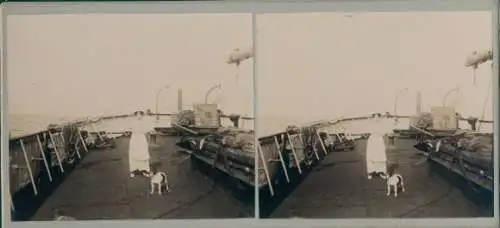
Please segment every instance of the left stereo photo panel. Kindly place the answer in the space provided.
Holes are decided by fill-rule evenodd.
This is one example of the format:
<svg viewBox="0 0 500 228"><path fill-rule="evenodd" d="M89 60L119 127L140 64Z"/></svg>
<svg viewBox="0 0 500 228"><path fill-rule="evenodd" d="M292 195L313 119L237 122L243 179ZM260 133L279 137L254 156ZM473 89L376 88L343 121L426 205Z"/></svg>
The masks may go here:
<svg viewBox="0 0 500 228"><path fill-rule="evenodd" d="M253 59L252 14L54 14L50 15L8 15L6 32L8 69L6 73L8 102L7 122L9 135L8 172L10 179L10 193L5 197L10 203L12 221L155 219L237 218L254 217L254 166Z"/></svg>

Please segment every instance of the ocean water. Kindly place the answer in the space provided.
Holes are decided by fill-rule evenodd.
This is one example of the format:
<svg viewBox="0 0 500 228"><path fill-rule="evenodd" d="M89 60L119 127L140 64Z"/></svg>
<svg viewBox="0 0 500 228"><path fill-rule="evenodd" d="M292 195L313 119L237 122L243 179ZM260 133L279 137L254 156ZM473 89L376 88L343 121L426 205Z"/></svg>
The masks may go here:
<svg viewBox="0 0 500 228"><path fill-rule="evenodd" d="M19 137L28 134L35 133L41 131L46 130L49 125L53 123L58 123L72 120L77 119L77 117L59 116L44 115L28 114L10 114L7 116L8 128L8 132L10 132L10 137Z"/></svg>
<svg viewBox="0 0 500 228"><path fill-rule="evenodd" d="M373 120L358 120L334 125L323 130L332 131L344 131L352 133L363 133L370 132L377 127L377 130L382 127L386 129L385 132L387 129L400 128L408 128L409 121L405 120L400 120L397 125L394 125L394 121L391 121L387 119L381 119L378 123ZM260 137L275 134L275 133L284 131L288 125L300 125L310 123L317 120L301 121L300 120L294 121L292 118L288 119L285 117L278 118L277 117L273 118L259 118L256 122L256 128L257 136Z"/></svg>
<svg viewBox="0 0 500 228"><path fill-rule="evenodd" d="M8 116L8 124L10 137L16 137L41 131L46 130L49 124L70 121L80 118L72 117L25 114L13 114ZM241 124L241 128L252 129L255 127L257 137L261 137L283 131L285 130L287 126L292 124L299 125L305 123L314 121L295 120L291 118L281 117L268 118L264 117L260 117L255 123L251 120L243 120ZM138 119L135 117L129 117L102 121L91 126L87 126L87 130L92 130L121 131L130 129L134 120ZM374 120L359 120L345 123L334 126L326 130L343 130L352 133L360 133L369 132L376 127ZM160 116L158 122L155 116L146 116L140 121L152 128L156 126L163 127L168 127L171 123L170 117L164 116ZM401 118L396 126L393 120L385 119L380 120L384 122L384 128L390 128L407 129L409 125L409 121ZM481 124L482 131L493 132L493 124ZM469 125L464 121L460 121L460 129L470 129ZM228 119L223 119L222 126L231 126L231 123Z"/></svg>
<svg viewBox="0 0 500 228"><path fill-rule="evenodd" d="M49 124L59 123L80 119L82 117L54 116L46 115L24 114L12 114L7 117L10 138L18 137L46 130ZM101 121L83 128L87 130L96 131L104 130L103 131L115 132L127 130L130 130L136 121L138 117L129 117L125 118L119 118ZM143 116L140 123L151 128L156 127L171 127L171 119L167 116L161 116L157 122L156 116ZM253 129L253 120L242 120L240 124L242 128ZM233 124L228 120L223 118L222 123L223 126L230 126Z"/></svg>
<svg viewBox="0 0 500 228"><path fill-rule="evenodd" d="M300 125L304 123L304 121L295 119L293 118L288 118L285 116L282 117L256 117L259 119L256 119L255 124L255 128L256 136L258 137L262 137L284 131L288 125Z"/></svg>
<svg viewBox="0 0 500 228"><path fill-rule="evenodd" d="M137 119L137 117L128 117L126 118L120 118L102 121L98 123L94 124L94 126L88 126L89 130L93 130L92 128L109 131L112 132L116 132L126 130L130 130ZM167 116L160 116L158 120L156 120L156 116L145 116L140 119L141 124L152 129L152 128L157 127L171 127L171 118ZM247 129L253 129L253 121L249 120L242 120L240 124L241 127ZM232 126L232 122L226 119L222 119L222 126Z"/></svg>
<svg viewBox="0 0 500 228"><path fill-rule="evenodd" d="M366 133L376 131L382 131L387 132L393 129L409 129L409 119L400 119L396 125L393 119L382 119L378 122L372 119L367 119L365 120L358 120L346 122L332 126L326 129L328 131L343 131L351 133ZM285 117L266 118L262 117L262 118L257 119L255 129L258 138L284 131L288 125L293 124L299 125L305 121L294 121ZM489 123L483 123L480 130L484 132L493 132L493 124ZM459 121L459 128L464 129L471 129L466 121ZM313 119L309 122L315 121Z"/></svg>

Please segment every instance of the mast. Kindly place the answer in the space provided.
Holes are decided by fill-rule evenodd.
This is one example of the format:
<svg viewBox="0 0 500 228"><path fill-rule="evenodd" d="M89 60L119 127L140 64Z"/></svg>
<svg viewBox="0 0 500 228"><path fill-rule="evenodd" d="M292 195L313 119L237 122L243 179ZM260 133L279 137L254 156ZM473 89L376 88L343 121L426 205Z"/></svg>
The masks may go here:
<svg viewBox="0 0 500 228"><path fill-rule="evenodd" d="M182 90L180 87L178 90L178 110L179 114L183 109L182 107L183 103L182 105L183 100L182 95Z"/></svg>
<svg viewBox="0 0 500 228"><path fill-rule="evenodd" d="M417 116L419 113L420 115L422 111L422 107L421 92L419 91L417 91L416 96L417 96L416 99L416 110Z"/></svg>

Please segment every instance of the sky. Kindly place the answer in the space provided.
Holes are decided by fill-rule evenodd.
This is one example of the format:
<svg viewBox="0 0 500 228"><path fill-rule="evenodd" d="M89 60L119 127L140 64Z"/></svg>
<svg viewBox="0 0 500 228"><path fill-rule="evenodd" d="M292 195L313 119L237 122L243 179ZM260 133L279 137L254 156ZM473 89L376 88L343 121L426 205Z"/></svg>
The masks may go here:
<svg viewBox="0 0 500 228"><path fill-rule="evenodd" d="M455 104L458 112L466 116L480 116L487 94L492 71L490 63L480 66L476 71L476 84L472 85L472 69L464 66L466 57L474 50L487 50L492 48L492 23L491 12L426 12L358 13L352 14L336 13L265 14L257 16L256 54L257 112L257 129L265 127L275 120L282 120L304 122L353 115L361 115L377 112L393 112L396 94L398 94L397 113L410 115L416 112L416 91L421 91L422 95L423 111L430 111L431 106L442 105L444 95L453 88L459 87L461 92L451 92L447 100L447 104ZM485 119L493 120L491 91L486 108Z"/></svg>
<svg viewBox="0 0 500 228"><path fill-rule="evenodd" d="M256 101L253 100L253 59L243 62L238 68L225 62L233 49L252 47L252 22L250 14L171 14L148 14L17 15L9 17L7 22L8 100L10 113L76 116L116 114L150 108L154 111L156 91L168 84L171 88L159 93L159 112L175 112L177 108L177 89L182 87L184 91L184 105L203 101L206 91L216 84L222 84L222 90L215 90L208 100L217 102L226 113L237 112L260 118L257 128L284 122L306 122L321 119L388 111L393 112L395 94L406 87L408 92L400 92L397 107L397 114L414 114L416 90L421 91L424 111L428 111L431 105L441 105L445 93L458 86L461 92L449 94L448 104L456 104L457 110L465 116L480 116L488 90L491 68L487 63L476 70L476 85L472 85L472 69L464 66L465 59L473 50L491 49L491 12L397 12L391 13L325 13L263 14L257 15L256 52ZM490 93L484 119L492 119L492 102ZM253 101L257 108L254 116Z"/></svg>
<svg viewBox="0 0 500 228"><path fill-rule="evenodd" d="M246 114L253 117L253 59L244 62L238 67L227 64L226 60L234 49L252 47L252 20L250 14L123 14L69 14L65 15L21 15L9 16L7 20L8 102L10 114L31 114L75 116L118 114L148 109L155 110L156 92L169 84L169 88L159 93L159 112L177 112L177 89L183 87L184 106L196 102L202 103L208 89L217 84L222 84L222 90L216 90L210 95L209 102L217 101L224 112Z"/></svg>

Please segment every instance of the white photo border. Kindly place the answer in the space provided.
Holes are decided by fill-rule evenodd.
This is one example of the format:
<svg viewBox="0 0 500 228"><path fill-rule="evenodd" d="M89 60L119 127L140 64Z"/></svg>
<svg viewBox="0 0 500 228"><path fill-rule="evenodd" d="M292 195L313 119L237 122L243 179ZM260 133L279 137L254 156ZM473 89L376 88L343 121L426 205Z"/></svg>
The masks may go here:
<svg viewBox="0 0 500 228"><path fill-rule="evenodd" d="M6 20L9 15L24 15L100 13L176 13L184 14L193 13L215 14L224 13L253 13L254 47L258 45L255 33L255 14L276 13L333 12L337 11L352 12L358 11L371 12L431 11L491 11L493 16L492 27L492 36L494 55L493 63L494 69L493 91L494 109L494 150L494 162L495 174L498 174L498 150L499 141L498 137L499 105L499 44L499 5L498 0L393 0L381 1L377 0L335 1L307 1L283 0L263 1L210 1L168 2L98 2L20 3L2 3L2 44L1 63L2 75L0 83L2 92L1 101L1 126L2 134L1 141L2 151L9 151L9 134L5 134L7 127L6 117L7 111L7 78L6 59L7 55ZM494 176L494 218L446 219L296 219L257 219L259 212L256 210L256 218L240 219L220 219L200 220L114 220L63 222L10 222L9 193L9 178L6 169L2 169L2 221L5 227L23 228L36 227L40 228L59 227L120 227L124 228L142 226L153 228L166 226L187 228L192 227L286 227L380 227L499 227L498 175ZM8 167L8 153L1 152L2 167ZM254 75L258 66L257 52L254 62ZM254 104L254 114L258 108L256 100ZM254 76L254 88L258 86ZM258 200L256 196L256 209L258 208ZM254 125L259 121L256 117Z"/></svg>

